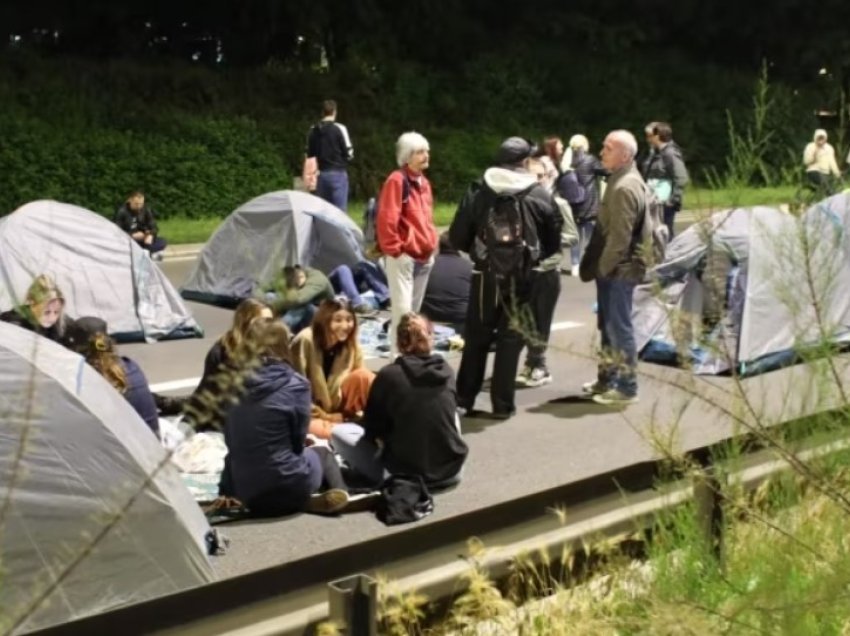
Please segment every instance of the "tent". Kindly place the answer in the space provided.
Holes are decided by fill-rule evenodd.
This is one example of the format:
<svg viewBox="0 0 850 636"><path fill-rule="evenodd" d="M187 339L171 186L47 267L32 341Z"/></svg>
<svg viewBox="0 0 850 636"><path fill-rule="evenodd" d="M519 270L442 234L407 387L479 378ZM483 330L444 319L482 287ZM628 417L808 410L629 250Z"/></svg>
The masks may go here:
<svg viewBox="0 0 850 636"><path fill-rule="evenodd" d="M29 203L0 220L0 311L5 311L22 302L33 279L40 274L47 274L55 280L66 298L66 311L71 317L98 316L108 323L111 334L119 340L153 340L204 335L177 292L156 264L126 233L102 216L79 207L53 201L42 200Z"/></svg>
<svg viewBox="0 0 850 636"><path fill-rule="evenodd" d="M215 580L205 545L209 525L155 436L121 395L76 354L55 343L13 325L0 323L0 470L0 492L9 505L0 517L0 553L2 560L0 595L4 632L24 614L28 616L12 633L30 631L205 584ZM56 582L68 566L116 515L119 520L63 580ZM56 586L35 609L30 604L52 585Z"/></svg>
<svg viewBox="0 0 850 636"><path fill-rule="evenodd" d="M236 209L219 227L203 249L196 264L180 290L184 298L226 306L233 306L243 299L254 295L260 286L270 282L284 266L298 264L317 268L327 273L341 264L353 265L365 259L362 252L363 235L361 230L349 216L331 204L308 193L296 191L277 191L256 197Z"/></svg>
<svg viewBox="0 0 850 636"><path fill-rule="evenodd" d="M642 360L691 364L695 373L715 374L735 370L746 375L764 372L795 361L800 353L820 342L822 333L837 344L850 342L850 194L839 194L813 205L799 217L773 208L759 207L719 212L687 229L670 243L664 262L653 270L655 283L636 288L633 309L636 344ZM716 304L716 322L704 336L708 305Z"/></svg>

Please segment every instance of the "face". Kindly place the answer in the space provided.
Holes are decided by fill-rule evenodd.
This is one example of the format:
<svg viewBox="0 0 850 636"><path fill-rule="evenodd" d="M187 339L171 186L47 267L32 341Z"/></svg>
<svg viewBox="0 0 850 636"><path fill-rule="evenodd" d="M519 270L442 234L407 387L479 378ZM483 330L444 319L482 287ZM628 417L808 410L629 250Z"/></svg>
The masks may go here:
<svg viewBox="0 0 850 636"><path fill-rule="evenodd" d="M134 211L138 211L142 209L144 205L145 200L144 196L140 195L135 195L130 197L128 201L129 208Z"/></svg>
<svg viewBox="0 0 850 636"><path fill-rule="evenodd" d="M530 159L532 160L528 160L527 167L528 171L536 177L538 181L544 180L545 176L545 168L542 162L534 159Z"/></svg>
<svg viewBox="0 0 850 636"><path fill-rule="evenodd" d="M602 164L605 169L612 172L620 168L625 164L624 157L625 154L621 143L609 135L605 139L600 155Z"/></svg>
<svg viewBox="0 0 850 636"><path fill-rule="evenodd" d="M564 151L564 144L559 139L556 143L556 152L559 157L563 155Z"/></svg>
<svg viewBox="0 0 850 636"><path fill-rule="evenodd" d="M302 270L297 270L294 274L294 282L296 287L299 288L303 287L306 282L306 273Z"/></svg>
<svg viewBox="0 0 850 636"><path fill-rule="evenodd" d="M37 314L39 325L43 328L47 329L53 326L60 318L62 314L62 303L60 300L54 299L45 304L40 307L40 313ZM38 307L34 308L38 311Z"/></svg>
<svg viewBox="0 0 850 636"><path fill-rule="evenodd" d="M821 136L816 138L815 143L819 146L823 146L826 142L826 137Z"/></svg>
<svg viewBox="0 0 850 636"><path fill-rule="evenodd" d="M408 168L415 173L420 173L429 167L430 156L429 149L420 149L413 153L408 161Z"/></svg>
<svg viewBox="0 0 850 636"><path fill-rule="evenodd" d="M651 131L646 131L645 136L647 143L650 147L655 147L659 145L659 141L658 135L653 134Z"/></svg>
<svg viewBox="0 0 850 636"><path fill-rule="evenodd" d="M346 341L354 329L355 321L353 314L345 309L340 309L333 314L329 326L329 330L333 344L337 344Z"/></svg>

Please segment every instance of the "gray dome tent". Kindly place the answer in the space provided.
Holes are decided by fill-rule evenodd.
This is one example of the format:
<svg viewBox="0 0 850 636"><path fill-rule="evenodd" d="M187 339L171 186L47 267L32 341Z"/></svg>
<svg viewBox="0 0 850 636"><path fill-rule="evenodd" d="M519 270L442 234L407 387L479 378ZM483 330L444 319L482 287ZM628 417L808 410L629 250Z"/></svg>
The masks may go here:
<svg viewBox="0 0 850 636"><path fill-rule="evenodd" d="M202 332L177 292L159 268L129 236L113 223L100 215L76 206L54 201L42 200L29 203L0 220L0 312L22 303L28 288L36 276L47 273L56 283L66 298L66 311L71 317L96 316L106 321L113 336L122 341L147 340L201 336Z"/></svg>
<svg viewBox="0 0 850 636"><path fill-rule="evenodd" d="M656 283L636 288L633 309L636 345L643 360L661 362L688 361L695 373L714 374L728 371L734 366L742 374L756 374L795 361L799 352L821 341L821 329L825 329L827 338L836 343L850 343L850 194L839 194L813 205L799 217L772 208L760 207L719 212L679 234L669 246L664 262L654 269ZM720 317L712 331L703 339L698 334L704 312L713 295L720 297Z"/></svg>
<svg viewBox="0 0 850 636"><path fill-rule="evenodd" d="M364 259L362 251L363 235L361 230L349 216L331 204L313 195L298 191L279 191L261 195L240 206L222 223L204 247L194 268L180 289L184 298L230 307L256 293L258 285L264 285L273 279L283 266L299 264L319 269L326 273L342 264L353 265Z"/></svg>
<svg viewBox="0 0 850 636"><path fill-rule="evenodd" d="M208 523L160 444L128 402L80 356L51 341L13 325L0 322L0 376L3 388L0 398L0 487L5 504L0 519L0 551L3 571L0 592L4 632L23 633L209 583L216 579L205 548ZM89 550L93 538L115 521L93 550Z"/></svg>

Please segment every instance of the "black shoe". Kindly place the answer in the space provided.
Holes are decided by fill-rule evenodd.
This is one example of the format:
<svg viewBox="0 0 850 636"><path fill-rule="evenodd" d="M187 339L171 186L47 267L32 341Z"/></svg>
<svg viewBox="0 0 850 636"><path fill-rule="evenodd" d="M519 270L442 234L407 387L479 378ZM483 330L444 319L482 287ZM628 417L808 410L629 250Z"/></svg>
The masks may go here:
<svg viewBox="0 0 850 636"><path fill-rule="evenodd" d="M166 416L172 416L181 414L183 411L183 406L186 398L178 397L163 396L156 393L153 393L154 400L159 414Z"/></svg>
<svg viewBox="0 0 850 636"><path fill-rule="evenodd" d="M491 419L501 421L508 420L516 414L516 410L513 410L509 412L501 412L495 411L491 413L481 415L484 417L487 419Z"/></svg>

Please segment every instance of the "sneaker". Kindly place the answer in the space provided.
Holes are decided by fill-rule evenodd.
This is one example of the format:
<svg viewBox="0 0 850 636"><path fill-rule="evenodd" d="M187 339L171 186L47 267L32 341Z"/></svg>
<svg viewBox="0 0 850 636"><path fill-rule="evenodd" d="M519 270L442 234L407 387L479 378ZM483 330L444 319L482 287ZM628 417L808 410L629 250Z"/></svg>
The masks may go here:
<svg viewBox="0 0 850 636"><path fill-rule="evenodd" d="M354 313L363 318L373 318L378 315L378 311L373 308L369 305L365 303L353 307Z"/></svg>
<svg viewBox="0 0 850 636"><path fill-rule="evenodd" d="M599 404L604 405L622 406L637 403L638 399L636 395L630 396L623 393L620 390L611 388L603 393L598 393L593 395L593 401Z"/></svg>
<svg viewBox="0 0 850 636"><path fill-rule="evenodd" d="M597 380L598 381L587 382L582 385L582 390L583 392L591 395L595 395L604 393L609 390L609 387L605 384Z"/></svg>
<svg viewBox="0 0 850 636"><path fill-rule="evenodd" d="M580 276L579 275L579 265L573 265L571 269L571 276L576 277Z"/></svg>
<svg viewBox="0 0 850 636"><path fill-rule="evenodd" d="M527 376L525 386L530 387L539 387L552 382L553 378L546 368L542 367L538 367L531 370Z"/></svg>
<svg viewBox="0 0 850 636"><path fill-rule="evenodd" d="M349 495L345 490L339 489L330 489L326 491L312 495L305 506L305 511L320 514L333 514L341 511L349 504Z"/></svg>
<svg viewBox="0 0 850 636"><path fill-rule="evenodd" d="M532 368L525 366L517 375L515 379L515 384L522 387L529 386L528 382L532 372Z"/></svg>

